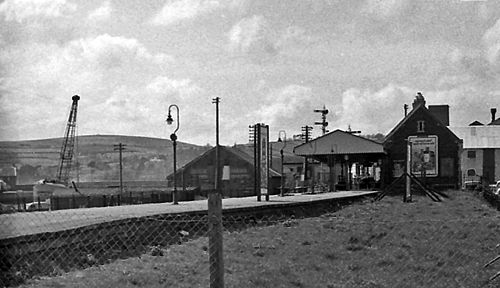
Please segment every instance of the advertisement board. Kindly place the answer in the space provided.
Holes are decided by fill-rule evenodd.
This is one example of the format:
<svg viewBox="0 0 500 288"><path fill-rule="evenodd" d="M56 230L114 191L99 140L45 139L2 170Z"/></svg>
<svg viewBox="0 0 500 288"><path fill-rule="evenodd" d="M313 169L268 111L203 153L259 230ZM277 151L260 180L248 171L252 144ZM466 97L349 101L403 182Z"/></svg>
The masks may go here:
<svg viewBox="0 0 500 288"><path fill-rule="evenodd" d="M430 177L434 177L438 176L438 137L434 135L427 136L412 136L408 137L409 146L411 150L410 152L411 159L410 161L411 173L418 176L422 175L425 171L425 176Z"/></svg>
<svg viewBox="0 0 500 288"><path fill-rule="evenodd" d="M262 195L267 195L268 193L269 166L269 137L268 139L269 133L269 125L260 125L259 134L259 158L260 180L260 189Z"/></svg>

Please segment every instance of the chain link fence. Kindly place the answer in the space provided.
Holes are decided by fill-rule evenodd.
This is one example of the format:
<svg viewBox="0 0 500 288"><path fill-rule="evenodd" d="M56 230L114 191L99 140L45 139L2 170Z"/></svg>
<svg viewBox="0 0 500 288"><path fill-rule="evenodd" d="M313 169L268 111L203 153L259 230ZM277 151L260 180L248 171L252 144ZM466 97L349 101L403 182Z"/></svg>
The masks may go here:
<svg viewBox="0 0 500 288"><path fill-rule="evenodd" d="M257 204L253 197L247 206L224 210L222 217L223 245L217 251L209 239L213 228L207 213L207 201L183 202L178 206L167 203L4 214L0 216L0 264L1 270L0 287L208 287L359 287L498 287L500 278L493 278L499 269L498 262L485 265L499 253L500 231L500 219L498 213L479 198L458 192L461 196L437 204L426 198L417 198L416 203L402 203L400 197L387 197L378 202L372 202L372 198L336 199L317 201L291 202L292 196L273 196L270 201ZM213 283L213 275L220 272L212 269L217 266L222 269L223 283ZM212 263L213 254L223 252L224 263ZM189 211L184 211L186 205L191 205Z"/></svg>

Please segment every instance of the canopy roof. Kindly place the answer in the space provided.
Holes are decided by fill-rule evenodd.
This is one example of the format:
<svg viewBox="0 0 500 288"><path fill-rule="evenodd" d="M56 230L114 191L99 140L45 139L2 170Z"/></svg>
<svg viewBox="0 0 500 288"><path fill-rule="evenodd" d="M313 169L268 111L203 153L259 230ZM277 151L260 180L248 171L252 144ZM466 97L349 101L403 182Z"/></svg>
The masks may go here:
<svg viewBox="0 0 500 288"><path fill-rule="evenodd" d="M382 144L369 139L367 139L338 129L334 131L317 138L308 142L295 147L294 152L296 155L310 157L325 155L338 155L367 154L385 154L384 149Z"/></svg>

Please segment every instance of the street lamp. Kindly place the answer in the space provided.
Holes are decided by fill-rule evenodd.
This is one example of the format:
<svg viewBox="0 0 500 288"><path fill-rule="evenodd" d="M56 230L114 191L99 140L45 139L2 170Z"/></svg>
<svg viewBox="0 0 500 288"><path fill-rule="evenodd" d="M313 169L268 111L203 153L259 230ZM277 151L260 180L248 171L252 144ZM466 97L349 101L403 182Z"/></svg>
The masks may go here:
<svg viewBox="0 0 500 288"><path fill-rule="evenodd" d="M166 121L168 125L172 125L174 121L171 114L171 107L175 107L177 111L177 117L176 128L172 134L171 133L170 138L173 143L173 171L174 169L173 176L173 183L174 187L172 196L173 204L176 205L178 204L177 197L176 173L176 148L177 142L176 144L177 137L176 132L178 131L180 123L179 120L179 108L176 104L171 104L168 109L168 115Z"/></svg>
<svg viewBox="0 0 500 288"><path fill-rule="evenodd" d="M284 171L283 167L284 157L283 150L286 146L286 133L284 130L280 130L279 133L278 142L284 143L280 151L281 161L281 179L280 196L283 197L284 195ZM281 137L280 137L283 132L284 137L283 138L283 141Z"/></svg>

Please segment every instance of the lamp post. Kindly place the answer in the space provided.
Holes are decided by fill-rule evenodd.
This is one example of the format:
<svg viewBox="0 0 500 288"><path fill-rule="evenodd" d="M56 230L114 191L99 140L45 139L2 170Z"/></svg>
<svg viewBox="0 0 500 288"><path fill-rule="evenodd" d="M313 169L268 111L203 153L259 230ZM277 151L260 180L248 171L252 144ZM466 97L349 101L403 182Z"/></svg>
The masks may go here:
<svg viewBox="0 0 500 288"><path fill-rule="evenodd" d="M286 133L284 130L280 130L279 133L278 142L282 142L283 144L283 145L280 151L281 161L281 179L280 196L283 197L284 195L284 171L283 167L284 157L283 151L286 146ZM281 137L280 137L283 132L283 141Z"/></svg>
<svg viewBox="0 0 500 288"><path fill-rule="evenodd" d="M172 107L175 107L177 111L177 115L176 128L172 134L171 133L170 138L173 143L173 171L174 169L173 176L173 183L174 187L172 196L173 204L176 205L178 204L177 195L176 174L176 148L177 142L176 144L177 137L176 132L178 131L180 123L179 120L179 108L176 104L171 104L168 109L168 115L166 121L168 125L171 125L174 121L172 117L171 112Z"/></svg>

